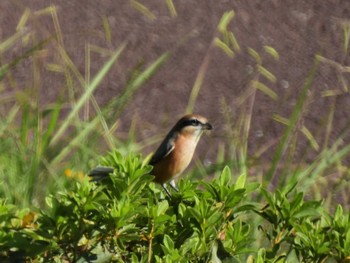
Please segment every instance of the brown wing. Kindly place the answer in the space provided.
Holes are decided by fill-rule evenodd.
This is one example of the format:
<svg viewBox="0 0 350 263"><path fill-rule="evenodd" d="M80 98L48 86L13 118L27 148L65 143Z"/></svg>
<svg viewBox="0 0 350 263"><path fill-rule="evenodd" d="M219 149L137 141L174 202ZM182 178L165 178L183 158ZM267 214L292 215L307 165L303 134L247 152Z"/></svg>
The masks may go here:
<svg viewBox="0 0 350 263"><path fill-rule="evenodd" d="M153 165L157 163L168 155L173 151L175 147L174 142L174 138L171 138L170 134L167 135L167 136L158 148L151 159L149 164Z"/></svg>

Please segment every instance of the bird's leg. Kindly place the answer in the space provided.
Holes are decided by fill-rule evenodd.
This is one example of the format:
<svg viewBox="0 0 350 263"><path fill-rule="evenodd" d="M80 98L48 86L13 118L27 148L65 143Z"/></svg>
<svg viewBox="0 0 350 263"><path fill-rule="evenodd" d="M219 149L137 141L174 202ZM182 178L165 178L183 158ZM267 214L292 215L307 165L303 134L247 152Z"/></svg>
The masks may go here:
<svg viewBox="0 0 350 263"><path fill-rule="evenodd" d="M166 183L164 183L160 185L162 186L162 187L165 191L169 198L172 198L171 194L167 187Z"/></svg>
<svg viewBox="0 0 350 263"><path fill-rule="evenodd" d="M169 184L170 184L170 185L175 191L179 192L179 190L176 185L175 182L175 180L171 180Z"/></svg>

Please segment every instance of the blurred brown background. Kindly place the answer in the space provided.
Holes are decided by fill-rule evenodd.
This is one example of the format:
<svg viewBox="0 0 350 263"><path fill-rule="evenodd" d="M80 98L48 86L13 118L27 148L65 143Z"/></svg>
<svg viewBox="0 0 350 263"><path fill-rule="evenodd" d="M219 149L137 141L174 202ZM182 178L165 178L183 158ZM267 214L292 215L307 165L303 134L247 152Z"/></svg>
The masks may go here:
<svg viewBox="0 0 350 263"><path fill-rule="evenodd" d="M240 110L237 105L237 100L247 88L250 78L249 73L256 63L248 54L247 48L251 47L262 55L264 66L276 76L276 82L262 81L277 93L278 97L275 101L261 92L257 92L254 104L248 151L253 155L261 146L271 144L271 149L285 127L271 118L275 112L288 119L294 107L299 93L313 64L315 54L319 54L342 65L349 65L349 56L344 50L344 26L350 17L350 2L338 0L317 1L273 0L240 1L228 0L191 1L187 0L174 0L177 16L172 16L165 1L154 0L140 1L155 16L151 19L135 8L131 1L111 0L89 1L0 1L0 40L2 41L14 34L17 25L26 8L32 13L52 5L56 6L65 49L83 76L85 71L85 48L87 43L114 50L127 40L127 47L121 58L94 94L101 105L107 102L111 96L118 96L124 87L131 70L142 60L146 66L165 52L172 51L172 56L161 68L132 98L121 117L121 126L118 130L121 136L128 130L133 118L138 120L139 140L158 134L164 134L185 111L191 91L200 67L206 55L210 58L203 83L193 112L207 116L215 128L211 138L205 138L201 146L203 149L231 139L227 136L228 128L223 115L228 112L234 117ZM303 124L308 128L322 148L330 106L335 106L335 112L330 144L349 126L350 96L343 84L349 79L346 73L340 73L335 66L322 62L310 91ZM234 58L230 58L219 48L209 48L223 12L235 10L235 16L228 28L234 33L241 48L241 52L235 54ZM64 76L42 68L43 72L40 82L40 96L43 103L57 100L65 89ZM37 20L30 21L26 27L35 27L38 34L37 39L44 39L56 31L51 16L38 16ZM27 61L18 65L14 72L17 86L24 89L30 87L32 74L28 74ZM318 153L310 145L304 136L300 135L298 151L302 157L312 158ZM91 73L92 77L101 67L107 58L96 53L91 56ZM264 45L272 46L279 54L278 62L263 52ZM111 29L111 43L106 42L103 24L103 16L107 19ZM14 58L26 49L19 45L5 54L6 58ZM50 53L43 58L43 63L54 63L55 59ZM325 97L324 92L329 90L336 91L337 95ZM263 156L270 159L269 150Z"/></svg>

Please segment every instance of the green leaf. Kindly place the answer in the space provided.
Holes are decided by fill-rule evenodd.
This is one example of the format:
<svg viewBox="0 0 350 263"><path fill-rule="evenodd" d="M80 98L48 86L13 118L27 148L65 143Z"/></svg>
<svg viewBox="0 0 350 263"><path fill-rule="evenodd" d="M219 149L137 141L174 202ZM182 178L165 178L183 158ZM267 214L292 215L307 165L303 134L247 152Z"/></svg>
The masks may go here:
<svg viewBox="0 0 350 263"><path fill-rule="evenodd" d="M300 208L294 215L295 218L310 217L318 217L321 215L319 211L319 209L322 203L322 201L308 201L304 203Z"/></svg>
<svg viewBox="0 0 350 263"><path fill-rule="evenodd" d="M231 171L229 167L227 166L226 165L221 173L220 178L219 184L220 182L220 186L228 186L231 180Z"/></svg>
<svg viewBox="0 0 350 263"><path fill-rule="evenodd" d="M307 235L304 235L306 234L300 232L296 232L295 234L297 238L297 240L296 241L300 244L309 245L310 241L310 240ZM301 242L298 242L298 239L301 241Z"/></svg>
<svg viewBox="0 0 350 263"><path fill-rule="evenodd" d="M245 186L247 174L246 173L242 173L238 178L235 184L235 189L237 189L244 188Z"/></svg>
<svg viewBox="0 0 350 263"><path fill-rule="evenodd" d="M199 224L202 220L202 217L200 211L199 212L198 208L194 208L190 207L189 209L188 207L188 210L196 220Z"/></svg>
<svg viewBox="0 0 350 263"><path fill-rule="evenodd" d="M163 240L163 242L165 246L169 252L173 250L174 250L174 243L172 239L167 235L165 233Z"/></svg>
<svg viewBox="0 0 350 263"><path fill-rule="evenodd" d="M290 203L290 209L292 213L300 207L302 206L303 202L303 200L304 196L302 192L301 192L299 193L298 193Z"/></svg>
<svg viewBox="0 0 350 263"><path fill-rule="evenodd" d="M273 195L271 194L273 193L271 193L264 188L260 188L262 193L263 193L264 197L266 198L268 203L273 210L275 210L276 209Z"/></svg>
<svg viewBox="0 0 350 263"><path fill-rule="evenodd" d="M334 221L337 222L341 220L342 218L343 220L343 209L341 205L339 203L336 208L336 210L334 216Z"/></svg>
<svg viewBox="0 0 350 263"><path fill-rule="evenodd" d="M257 257L257 261L255 262L260 263L264 263L266 262L265 260L266 254L266 250L265 248L261 248L258 250Z"/></svg>
<svg viewBox="0 0 350 263"><path fill-rule="evenodd" d="M239 203L245 196L244 193L245 193L245 189L243 188L239 189L236 190L232 191L231 191L226 195L225 200L225 205L228 207L233 207Z"/></svg>
<svg viewBox="0 0 350 263"><path fill-rule="evenodd" d="M166 200L164 200L158 204L157 209L157 216L163 215L167 210L169 207L168 201Z"/></svg>
<svg viewBox="0 0 350 263"><path fill-rule="evenodd" d="M235 208L234 212L236 213L248 211L253 211L257 209L258 208L257 204L253 203L251 204L246 204L239 206L235 207Z"/></svg>

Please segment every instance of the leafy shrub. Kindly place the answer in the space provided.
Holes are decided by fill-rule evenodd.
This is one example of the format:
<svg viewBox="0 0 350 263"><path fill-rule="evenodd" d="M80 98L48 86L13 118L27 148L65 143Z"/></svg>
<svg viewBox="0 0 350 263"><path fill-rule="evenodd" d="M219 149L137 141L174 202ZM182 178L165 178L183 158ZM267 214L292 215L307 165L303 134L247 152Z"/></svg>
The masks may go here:
<svg viewBox="0 0 350 263"><path fill-rule="evenodd" d="M0 208L1 215L0 248L2 259L19 260L59 261L80 262L90 261L107 262L111 261L124 262L215 262L225 261L230 262L272 262L283 261L287 259L308 262L323 262L327 260L340 261L350 257L350 216L345 214L339 204L334 215L327 214L322 207L322 202L304 199L303 193L297 191L295 184L272 193L263 188L257 183L246 183L246 175L242 173L233 184L231 172L228 167L224 168L220 176L209 182L191 182L185 179L179 181L179 192L174 192L171 199L166 196L159 187L154 184L150 174L151 166L143 163L140 156L123 156L115 150L102 160L103 165L111 165L116 169L111 176L100 182L90 182L87 177L81 180L74 181L73 190L46 197L47 209L38 211L16 210L14 206L3 202Z"/></svg>

